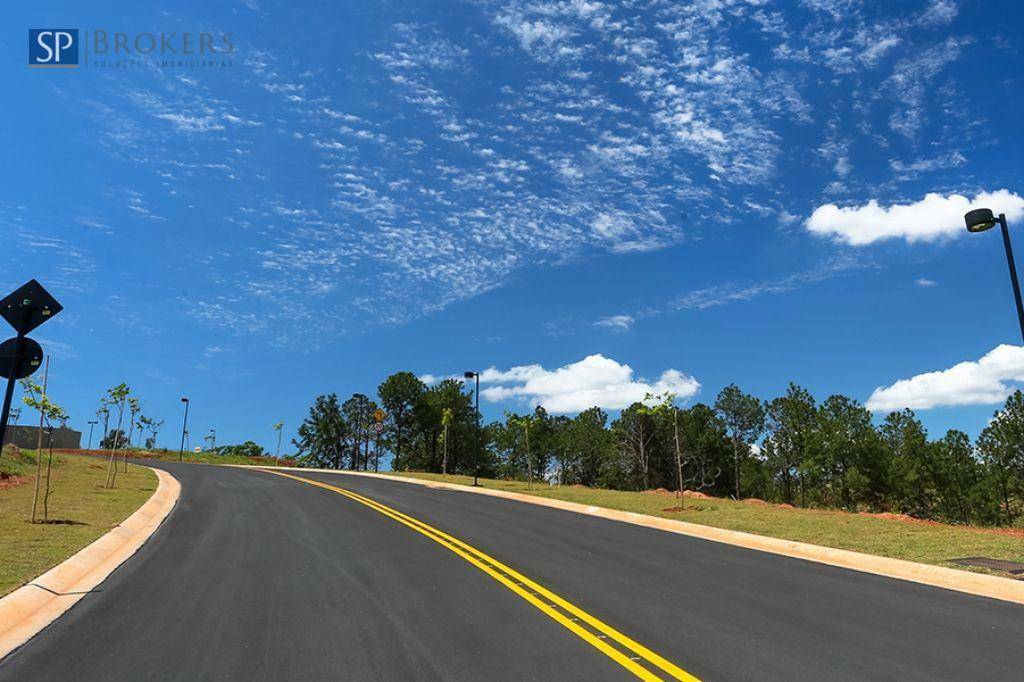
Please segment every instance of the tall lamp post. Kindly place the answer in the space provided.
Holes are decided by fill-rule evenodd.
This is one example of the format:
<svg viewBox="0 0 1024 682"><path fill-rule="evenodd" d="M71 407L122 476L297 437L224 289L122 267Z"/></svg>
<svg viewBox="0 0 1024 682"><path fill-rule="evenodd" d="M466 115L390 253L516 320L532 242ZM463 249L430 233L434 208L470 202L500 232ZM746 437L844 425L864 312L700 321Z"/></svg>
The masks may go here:
<svg viewBox="0 0 1024 682"><path fill-rule="evenodd" d="M210 447L211 451L215 450L216 444L216 430L212 428L210 430Z"/></svg>
<svg viewBox="0 0 1024 682"><path fill-rule="evenodd" d="M974 233L984 232L999 224L1001 228L1003 240L1017 312L1018 320L1023 338L1024 340L1024 306L1022 302L1019 284L1010 239L1006 217L1002 213L995 217L992 210L985 208L969 211L965 216L967 231Z"/></svg>
<svg viewBox="0 0 1024 682"><path fill-rule="evenodd" d="M91 420L87 422L90 426L89 440L87 450L91 450L92 441L93 437L93 432L94 426L98 424L98 420Z"/></svg>
<svg viewBox="0 0 1024 682"><path fill-rule="evenodd" d="M470 371L466 371L463 378L470 379L475 379L475 405L477 426L478 446L482 446L481 419L479 404L479 382L480 376L478 372ZM479 462L480 457L478 451L474 467L474 486L478 486Z"/></svg>
<svg viewBox="0 0 1024 682"><path fill-rule="evenodd" d="M190 400L186 397L182 397L181 402L185 405L184 414L181 444L179 454L179 462L183 461L183 455L185 443L189 405Z"/></svg>

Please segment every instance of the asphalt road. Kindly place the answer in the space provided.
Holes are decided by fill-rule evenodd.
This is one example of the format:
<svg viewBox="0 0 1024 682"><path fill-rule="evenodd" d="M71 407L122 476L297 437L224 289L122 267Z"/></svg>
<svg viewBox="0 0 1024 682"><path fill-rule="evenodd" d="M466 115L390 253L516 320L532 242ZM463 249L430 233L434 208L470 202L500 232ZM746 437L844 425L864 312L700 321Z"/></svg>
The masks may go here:
<svg viewBox="0 0 1024 682"><path fill-rule="evenodd" d="M182 481L182 497L169 519L136 555L54 624L0 663L0 680L607 680L636 679L624 668L476 566L428 537L369 507L332 491L253 470L159 463ZM363 477L295 472L358 493L447 532L517 570L689 672L705 680L1020 680L1024 669L1024 607L512 501Z"/></svg>

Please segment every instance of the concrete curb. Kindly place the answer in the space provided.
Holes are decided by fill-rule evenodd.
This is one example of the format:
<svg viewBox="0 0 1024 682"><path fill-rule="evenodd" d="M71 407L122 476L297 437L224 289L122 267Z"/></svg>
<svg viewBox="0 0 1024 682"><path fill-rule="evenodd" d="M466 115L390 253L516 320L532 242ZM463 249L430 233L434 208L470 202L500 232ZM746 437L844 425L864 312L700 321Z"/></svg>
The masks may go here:
<svg viewBox="0 0 1024 682"><path fill-rule="evenodd" d="M1006 578L821 546L641 514L512 492L368 472L358 472L327 469L289 469L298 476L303 471L374 477L439 489L449 489L503 498L632 524L760 551L913 582L999 600L1024 604L1024 582ZM281 467L258 467L272 469Z"/></svg>
<svg viewBox="0 0 1024 682"><path fill-rule="evenodd" d="M180 483L166 471L151 468L159 478L158 488L141 507L115 528L66 560L29 583L0 599L0 660L5 657L62 615L83 597L106 579L114 570L137 551L156 530L174 507L180 495Z"/></svg>

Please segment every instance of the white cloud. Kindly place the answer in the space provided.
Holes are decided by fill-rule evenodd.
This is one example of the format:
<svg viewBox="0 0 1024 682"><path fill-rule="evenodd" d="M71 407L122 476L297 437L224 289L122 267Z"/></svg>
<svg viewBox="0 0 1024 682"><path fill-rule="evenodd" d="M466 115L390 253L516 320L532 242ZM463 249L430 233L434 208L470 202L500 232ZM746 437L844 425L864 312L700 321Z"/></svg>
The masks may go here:
<svg viewBox="0 0 1024 682"><path fill-rule="evenodd" d="M937 283L933 280L926 278L919 278L915 280L915 285L922 287L931 287L936 286Z"/></svg>
<svg viewBox="0 0 1024 682"><path fill-rule="evenodd" d="M841 208L832 203L819 206L806 221L805 226L811 233L830 237L853 246L861 246L885 239L901 238L910 243L921 241L929 242L951 237L965 232L964 215L971 208L988 207L996 213L1004 212L1009 220L1016 220L1024 216L1024 198L1005 189L992 192L983 192L971 199L959 194L943 195L929 192L922 200L908 204L894 204L885 208L872 198L866 205Z"/></svg>
<svg viewBox="0 0 1024 682"><path fill-rule="evenodd" d="M1008 382L1024 382L1024 347L1003 344L998 346L977 361L962 362L946 370L924 373L899 381L890 386L876 388L866 403L867 408L873 411L887 411L905 408L926 409L941 406L996 404L1003 402L1015 389Z"/></svg>
<svg viewBox="0 0 1024 682"><path fill-rule="evenodd" d="M635 320L634 316L623 314L604 317L595 322L595 326L603 327L611 329L615 331L628 331L631 327Z"/></svg>
<svg viewBox="0 0 1024 682"><path fill-rule="evenodd" d="M481 389L481 395L488 401L520 400L542 406L551 413L577 413L595 406L607 409L621 409L644 399L647 394L674 393L680 398L690 398L698 392L700 384L697 380L674 369L665 370L656 381L650 382L635 377L632 367L595 353L579 361L549 371L538 364L513 367L505 372L492 367L481 374L481 382L488 384L504 384Z"/></svg>

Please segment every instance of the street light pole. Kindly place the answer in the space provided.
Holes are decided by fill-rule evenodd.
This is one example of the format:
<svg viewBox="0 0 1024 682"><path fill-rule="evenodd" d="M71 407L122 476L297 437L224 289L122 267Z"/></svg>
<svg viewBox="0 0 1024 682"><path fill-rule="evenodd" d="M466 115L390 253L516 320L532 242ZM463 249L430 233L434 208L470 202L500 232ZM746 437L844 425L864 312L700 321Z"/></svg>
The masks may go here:
<svg viewBox="0 0 1024 682"><path fill-rule="evenodd" d="M1022 340L1024 340L1024 305L1022 301L1018 278L1013 255L1008 227L1005 215L1001 213L998 217L1000 224L1013 290L1017 312L1018 320L1022 335Z"/></svg>
<svg viewBox="0 0 1024 682"><path fill-rule="evenodd" d="M276 449L275 458L275 466L280 466L279 462L280 456L280 452L281 442L283 431L283 422L280 422L277 429L278 433L277 445Z"/></svg>
<svg viewBox="0 0 1024 682"><path fill-rule="evenodd" d="M90 431L88 445L87 449L91 451L91 447L93 436L93 432L94 426L99 422L96 420L86 422L90 425Z"/></svg>
<svg viewBox="0 0 1024 682"><path fill-rule="evenodd" d="M179 462L183 461L183 454L185 443L189 405L190 401L187 397L182 397L181 401L185 406L183 424L181 443L179 454Z"/></svg>
<svg viewBox="0 0 1024 682"><path fill-rule="evenodd" d="M996 218L990 209L975 209L965 214L965 221L969 232L981 232L989 229L998 223L1001 227L1002 235L1015 302L1018 320L1023 340L1024 340L1024 304L1021 297L1020 288L1005 214L1000 213Z"/></svg>
<svg viewBox="0 0 1024 682"><path fill-rule="evenodd" d="M471 371L466 371L463 378L475 378L475 405L477 426L478 446L482 446L481 419L479 404L479 385L480 377L479 372ZM474 464L474 486L478 486L479 462L479 451Z"/></svg>

